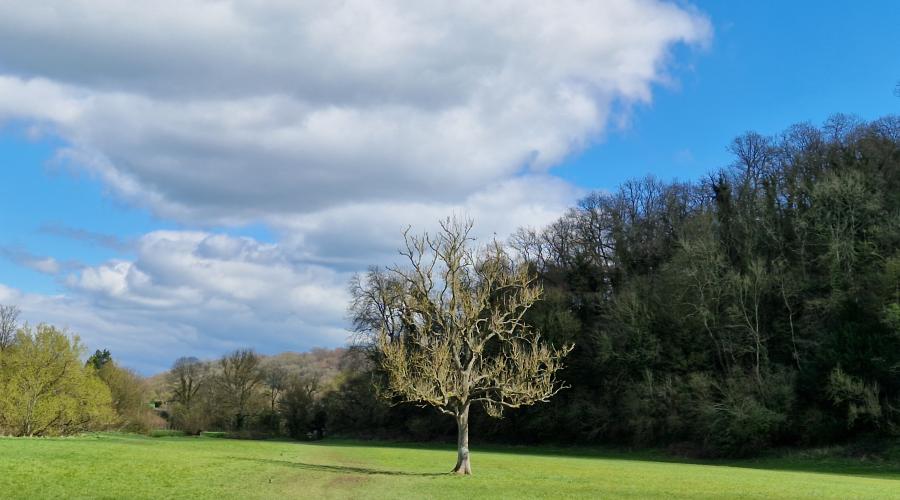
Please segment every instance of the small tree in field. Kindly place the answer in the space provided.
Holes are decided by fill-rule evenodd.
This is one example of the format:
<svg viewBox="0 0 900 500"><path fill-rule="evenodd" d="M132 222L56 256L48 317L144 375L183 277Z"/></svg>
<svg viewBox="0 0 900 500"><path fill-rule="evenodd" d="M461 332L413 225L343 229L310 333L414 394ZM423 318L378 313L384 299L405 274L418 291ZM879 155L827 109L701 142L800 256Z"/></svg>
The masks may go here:
<svg viewBox="0 0 900 500"><path fill-rule="evenodd" d="M413 236L405 234L406 248L400 252L408 261L408 266L389 269L391 279L367 280L367 284L391 288L368 296L391 301L378 307L391 313L377 315L382 323L376 334L379 360L386 374L386 394L403 401L432 406L456 419L458 430L458 458L453 473L471 475L469 452L469 413L472 404L482 403L490 416L500 417L505 407L515 408L547 400L563 388L555 376L571 346L555 348L542 341L538 332L528 326L523 319L526 312L541 296L542 291L524 266L517 265L497 242L482 250L476 249L470 236L472 223L449 220L442 222L440 231L434 235Z"/></svg>

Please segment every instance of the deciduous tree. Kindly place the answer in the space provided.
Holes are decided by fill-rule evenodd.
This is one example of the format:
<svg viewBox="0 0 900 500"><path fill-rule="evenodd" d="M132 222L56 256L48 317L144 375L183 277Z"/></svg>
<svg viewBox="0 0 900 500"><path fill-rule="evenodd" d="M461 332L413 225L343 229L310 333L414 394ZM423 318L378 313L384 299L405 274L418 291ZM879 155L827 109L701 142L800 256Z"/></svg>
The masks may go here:
<svg viewBox="0 0 900 500"><path fill-rule="evenodd" d="M542 340L541 335L524 321L525 314L540 297L542 290L526 267L518 265L497 242L479 250L470 234L473 222L448 219L442 222L440 232L418 236L405 233L406 248L400 252L406 259L406 265L392 268L389 273L396 279L381 281L398 285L389 292L368 290L370 297L388 297L390 309L398 312L401 329L398 336L393 320L383 319L376 337L381 364L386 374L386 394L399 400L432 406L456 419L458 431L458 457L453 473L471 475L469 448L469 415L472 404L482 403L489 415L499 417L505 408L516 408L549 399L563 387L557 377L563 358L572 349L571 345L555 347Z"/></svg>
<svg viewBox="0 0 900 500"><path fill-rule="evenodd" d="M256 393L256 389L263 379L263 374L260 368L260 358L250 349L239 349L224 357L220 361L221 372L219 379L223 402L232 412L234 429L239 430L243 428L251 404Z"/></svg>
<svg viewBox="0 0 900 500"><path fill-rule="evenodd" d="M13 343L5 349L0 357L0 425L15 435L25 436L62 435L102 428L113 421L110 392L107 387L97 376L93 367L84 365L80 358L83 348L77 337L70 338L67 334L51 326L42 324L33 329L26 327L19 330Z"/></svg>

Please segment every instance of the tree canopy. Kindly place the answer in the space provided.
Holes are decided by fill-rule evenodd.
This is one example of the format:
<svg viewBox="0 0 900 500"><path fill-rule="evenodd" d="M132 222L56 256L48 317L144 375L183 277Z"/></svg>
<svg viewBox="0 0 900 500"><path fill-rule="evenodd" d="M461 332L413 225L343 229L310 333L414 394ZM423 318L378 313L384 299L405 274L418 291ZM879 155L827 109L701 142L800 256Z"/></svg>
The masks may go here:
<svg viewBox="0 0 900 500"><path fill-rule="evenodd" d="M413 236L406 232L406 248L400 251L406 264L389 269L387 278L374 269L360 292L356 307L367 300L384 301L362 306L360 311L379 311L375 339L379 360L386 377L385 389L389 397L433 407L455 418L458 426L458 462L453 472L471 474L468 445L469 411L472 403L482 403L491 416L500 416L505 407L516 408L548 400L562 388L556 376L571 346L555 347L542 341L540 333L525 322L525 315L540 297L541 288L527 266L517 264L497 241L479 250L470 236L473 222L449 219L441 222L438 233Z"/></svg>
<svg viewBox="0 0 900 500"><path fill-rule="evenodd" d="M35 328L23 327L18 330L12 343L0 353L0 428L14 435L29 436L60 435L70 434L93 428L101 428L112 422L114 417L110 392L91 365L85 366L80 359L83 348L77 337L72 338L51 326L42 324Z"/></svg>

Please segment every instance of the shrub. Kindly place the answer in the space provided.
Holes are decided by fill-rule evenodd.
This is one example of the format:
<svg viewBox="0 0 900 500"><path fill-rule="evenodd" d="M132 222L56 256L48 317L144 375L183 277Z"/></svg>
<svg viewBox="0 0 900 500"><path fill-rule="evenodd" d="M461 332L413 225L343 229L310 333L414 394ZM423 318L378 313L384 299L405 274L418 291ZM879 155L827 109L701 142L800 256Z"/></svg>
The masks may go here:
<svg viewBox="0 0 900 500"><path fill-rule="evenodd" d="M834 405L843 409L846 415L846 424L848 428L867 424L873 427L878 427L882 418L883 411L879 396L880 390L877 383L867 383L860 378L848 374L842 370L839 365L831 371L826 389L829 397Z"/></svg>
<svg viewBox="0 0 900 500"><path fill-rule="evenodd" d="M722 381L715 384L716 394L711 394L712 400L700 404L699 426L705 433L704 441L710 453L718 455L743 456L754 454L775 443L785 430L791 408L793 404L794 383L791 374L776 372L764 374L761 384L754 375L736 371L730 374Z"/></svg>

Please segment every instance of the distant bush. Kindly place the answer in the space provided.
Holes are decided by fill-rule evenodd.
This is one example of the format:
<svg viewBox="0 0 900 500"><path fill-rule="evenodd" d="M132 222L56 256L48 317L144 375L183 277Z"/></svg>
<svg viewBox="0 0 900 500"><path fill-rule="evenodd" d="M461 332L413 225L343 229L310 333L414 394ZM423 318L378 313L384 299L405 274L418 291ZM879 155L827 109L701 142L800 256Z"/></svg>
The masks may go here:
<svg viewBox="0 0 900 500"><path fill-rule="evenodd" d="M215 438L224 438L228 437L226 432L218 431L204 431L200 433L201 438L202 437Z"/></svg>

